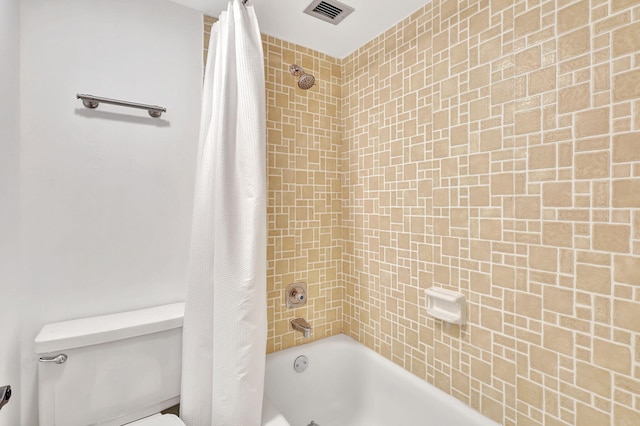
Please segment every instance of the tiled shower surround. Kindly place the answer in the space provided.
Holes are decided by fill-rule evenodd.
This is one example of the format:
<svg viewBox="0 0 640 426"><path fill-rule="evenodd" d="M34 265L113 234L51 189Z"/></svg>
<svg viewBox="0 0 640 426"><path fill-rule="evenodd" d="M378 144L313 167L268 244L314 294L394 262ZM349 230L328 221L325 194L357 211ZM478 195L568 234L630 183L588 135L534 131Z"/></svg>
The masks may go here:
<svg viewBox="0 0 640 426"><path fill-rule="evenodd" d="M345 332L503 425L640 425L640 91L640 1L456 1L434 1L343 60L343 84L343 263ZM468 297L469 324L464 328L450 326L426 316L424 289L434 285L460 291Z"/></svg>
<svg viewBox="0 0 640 426"><path fill-rule="evenodd" d="M267 351L271 352L308 342L300 332L293 332L289 321L299 316L305 319L313 326L313 338L317 339L340 333L343 329L344 286L341 274L343 245L341 222L343 204L341 162L343 123L341 116L341 68L337 59L268 36L263 38L267 96L268 238L268 269L267 274L269 333ZM285 289L287 285L297 281L307 282L308 295L306 306L293 310L285 307ZM316 85L309 90L298 89L296 79L289 71L290 64L296 64L316 76Z"/></svg>
<svg viewBox="0 0 640 426"><path fill-rule="evenodd" d="M314 339L343 332L504 425L640 425L640 0L522 1L434 1L341 61L271 37L264 37L267 76L269 197L269 352L307 342L287 324L294 316L303 316L314 326ZM464 327L445 324L426 315L425 289L433 285L459 291L467 296L469 323ZM284 286L296 280L308 281L311 291L308 307L294 311L284 308ZM287 67L294 61L316 76L318 83L310 91L298 89Z"/></svg>

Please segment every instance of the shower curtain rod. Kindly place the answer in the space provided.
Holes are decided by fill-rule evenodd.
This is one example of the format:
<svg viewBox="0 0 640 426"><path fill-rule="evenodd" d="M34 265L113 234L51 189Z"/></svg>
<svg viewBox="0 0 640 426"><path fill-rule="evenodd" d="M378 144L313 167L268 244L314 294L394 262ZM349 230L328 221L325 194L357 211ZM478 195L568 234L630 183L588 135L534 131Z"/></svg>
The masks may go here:
<svg viewBox="0 0 640 426"><path fill-rule="evenodd" d="M147 110L150 116L154 118L159 118L163 112L166 112L166 108L160 106L154 105L143 104L127 101L105 98L87 94L77 94L76 98L82 100L84 106L88 108L94 109L98 107L100 103L110 104L134 108Z"/></svg>

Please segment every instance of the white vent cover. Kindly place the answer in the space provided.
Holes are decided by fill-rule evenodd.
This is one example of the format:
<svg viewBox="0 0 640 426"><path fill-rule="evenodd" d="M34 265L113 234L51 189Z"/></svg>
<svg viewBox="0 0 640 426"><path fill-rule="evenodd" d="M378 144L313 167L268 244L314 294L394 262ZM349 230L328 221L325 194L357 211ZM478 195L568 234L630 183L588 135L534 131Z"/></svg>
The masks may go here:
<svg viewBox="0 0 640 426"><path fill-rule="evenodd" d="M335 25L339 23L351 13L354 11L354 8L334 0L314 0L304 11L304 13Z"/></svg>

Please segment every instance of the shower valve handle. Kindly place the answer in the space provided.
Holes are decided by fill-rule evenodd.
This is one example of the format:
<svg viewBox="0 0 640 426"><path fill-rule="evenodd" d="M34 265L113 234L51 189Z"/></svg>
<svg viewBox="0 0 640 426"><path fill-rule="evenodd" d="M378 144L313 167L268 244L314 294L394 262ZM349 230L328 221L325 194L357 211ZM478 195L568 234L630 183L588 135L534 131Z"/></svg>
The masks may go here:
<svg viewBox="0 0 640 426"><path fill-rule="evenodd" d="M288 308L295 308L303 306L306 302L307 290L305 282L296 282L289 285L286 290L285 296L286 300L286 304Z"/></svg>
<svg viewBox="0 0 640 426"><path fill-rule="evenodd" d="M298 290L298 288L294 288L289 296L296 300L300 302L304 300L305 296L304 292Z"/></svg>

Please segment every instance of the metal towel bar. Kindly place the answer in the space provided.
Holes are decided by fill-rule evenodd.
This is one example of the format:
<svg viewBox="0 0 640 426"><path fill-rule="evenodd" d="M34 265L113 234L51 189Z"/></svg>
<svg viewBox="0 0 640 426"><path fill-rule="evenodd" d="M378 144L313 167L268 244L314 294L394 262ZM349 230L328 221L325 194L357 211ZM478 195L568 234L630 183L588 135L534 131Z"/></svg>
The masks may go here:
<svg viewBox="0 0 640 426"><path fill-rule="evenodd" d="M166 112L166 108L160 106L144 104L120 100L105 98L87 94L77 94L75 98L81 99L85 107L93 109L97 108L100 103L111 104L115 105L147 110L150 116L156 118L160 117L163 112Z"/></svg>

